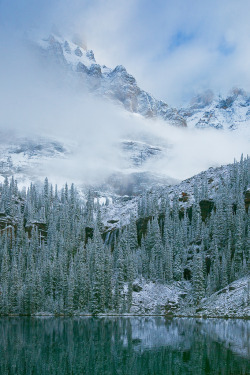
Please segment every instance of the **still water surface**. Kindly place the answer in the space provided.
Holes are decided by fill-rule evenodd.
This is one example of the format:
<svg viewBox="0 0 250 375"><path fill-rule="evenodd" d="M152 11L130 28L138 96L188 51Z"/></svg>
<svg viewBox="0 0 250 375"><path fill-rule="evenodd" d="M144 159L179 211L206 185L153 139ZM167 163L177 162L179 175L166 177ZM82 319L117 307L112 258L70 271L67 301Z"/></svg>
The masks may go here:
<svg viewBox="0 0 250 375"><path fill-rule="evenodd" d="M161 317L119 318L85 318L0 318L0 375L7 375L96 375L135 375L139 374L158 375L181 375L190 374L195 375L214 374L250 375L250 321L236 320L166 319Z"/></svg>

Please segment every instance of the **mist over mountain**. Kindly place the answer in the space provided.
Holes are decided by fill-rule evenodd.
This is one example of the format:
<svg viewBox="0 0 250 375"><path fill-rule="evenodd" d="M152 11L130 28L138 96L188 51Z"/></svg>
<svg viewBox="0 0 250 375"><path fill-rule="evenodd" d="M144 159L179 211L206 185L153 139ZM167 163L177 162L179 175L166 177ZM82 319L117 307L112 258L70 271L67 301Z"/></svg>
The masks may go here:
<svg viewBox="0 0 250 375"><path fill-rule="evenodd" d="M58 183L68 180L78 183L101 183L114 174L125 174L124 181L130 179L131 173L149 173L165 179L169 183L189 177L207 168L231 162L235 157L239 160L241 153L247 154L249 147L249 96L243 89L235 89L227 96L223 98L209 90L195 97L187 107L177 109L154 97L139 87L134 77L121 65L112 69L97 63L93 50L88 50L83 42L76 37L66 37L56 34L25 40L20 39L18 44L8 43L8 38L2 46L4 52L0 70L2 84L1 102L2 160L5 165L8 158L12 158L12 168L2 169L2 175L16 173L22 181L29 180L29 173L34 179L42 180L47 176ZM47 150L54 142L59 142L62 152L55 154L52 147L51 152L43 152L47 138ZM19 159L11 150L17 148L21 149L24 142L31 149L19 152ZM39 156L33 150L39 150Z"/></svg>

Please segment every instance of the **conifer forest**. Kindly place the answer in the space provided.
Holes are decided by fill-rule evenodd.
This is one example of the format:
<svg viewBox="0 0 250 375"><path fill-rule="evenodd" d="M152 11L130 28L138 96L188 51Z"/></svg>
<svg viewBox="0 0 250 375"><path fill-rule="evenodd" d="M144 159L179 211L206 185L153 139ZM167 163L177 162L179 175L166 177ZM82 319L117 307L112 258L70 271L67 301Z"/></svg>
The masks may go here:
<svg viewBox="0 0 250 375"><path fill-rule="evenodd" d="M183 209L177 196L172 200L160 190L145 191L138 200L138 215L131 215L128 225L120 228L112 233L106 232L102 222L101 205L91 189L86 199L82 199L74 185L65 185L60 191L46 179L42 188L31 184L29 188L20 190L14 178L6 178L0 188L0 219L1 223L0 240L0 315L29 315L44 312L61 315L112 313L121 314L130 312L132 301L134 281L139 280L167 285L185 281L191 284L191 293L186 300L187 304L197 306L202 299L225 287L232 282L250 273L250 224L249 209L245 203L245 193L250 183L249 157L231 165L228 175L221 175L210 209L206 216L202 215L200 202L208 199L208 178L194 185L193 202L187 209Z"/></svg>

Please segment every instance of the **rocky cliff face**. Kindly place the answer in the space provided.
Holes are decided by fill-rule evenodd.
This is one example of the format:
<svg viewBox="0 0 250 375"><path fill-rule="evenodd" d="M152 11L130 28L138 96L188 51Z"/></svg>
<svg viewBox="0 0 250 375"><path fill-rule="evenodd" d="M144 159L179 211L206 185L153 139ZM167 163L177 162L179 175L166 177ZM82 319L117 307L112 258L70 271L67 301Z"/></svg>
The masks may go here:
<svg viewBox="0 0 250 375"><path fill-rule="evenodd" d="M180 115L176 109L170 107L164 102L156 99L150 94L142 90L138 85L134 77L127 72L124 66L119 65L112 69L105 67L107 66L97 64L92 50L88 50L70 41L51 35L50 37L39 42L39 45L44 56L58 64L63 65L78 75L89 90L103 97L109 98L123 105L125 109L131 112L136 113L148 118L158 118L177 126L186 127L186 120Z"/></svg>

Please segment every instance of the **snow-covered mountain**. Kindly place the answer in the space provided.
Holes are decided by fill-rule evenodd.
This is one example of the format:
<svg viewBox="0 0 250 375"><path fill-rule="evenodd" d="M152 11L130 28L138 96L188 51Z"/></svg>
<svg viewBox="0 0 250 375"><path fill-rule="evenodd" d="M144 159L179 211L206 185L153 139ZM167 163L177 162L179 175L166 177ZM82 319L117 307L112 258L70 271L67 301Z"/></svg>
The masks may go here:
<svg viewBox="0 0 250 375"><path fill-rule="evenodd" d="M186 120L180 115L176 109L169 106L165 102L156 99L150 94L138 87L137 83L134 77L128 73L125 67L120 64L113 69L109 68L96 62L94 54L92 50L87 50L85 46L79 42L67 40L61 37L50 35L49 37L39 41L39 45L44 56L58 64L62 65L74 72L79 76L84 86L88 88L92 92L103 97L109 98L123 105L128 111L139 114L148 118L158 118L177 126L186 127Z"/></svg>
<svg viewBox="0 0 250 375"><path fill-rule="evenodd" d="M239 88L234 88L227 96L223 97L220 95L216 95L210 90L208 90L203 93L196 96L186 108L182 108L179 112L185 119L188 127L205 128L211 127L216 129L233 130L246 127L250 128L250 94Z"/></svg>
<svg viewBox="0 0 250 375"><path fill-rule="evenodd" d="M179 109L173 108L163 101L155 99L151 94L143 90L138 86L135 78L129 74L124 66L119 65L112 69L97 63L93 51L87 49L85 45L75 40L66 39L60 36L52 35L37 42L44 57L48 58L58 64L62 65L71 71L77 74L85 87L99 96L111 99L119 103L128 111L139 114L148 118L158 118L176 126L187 127L225 129L234 130L243 126L250 127L250 94L239 88L235 88L226 96L217 95L209 89L193 98L187 106Z"/></svg>

